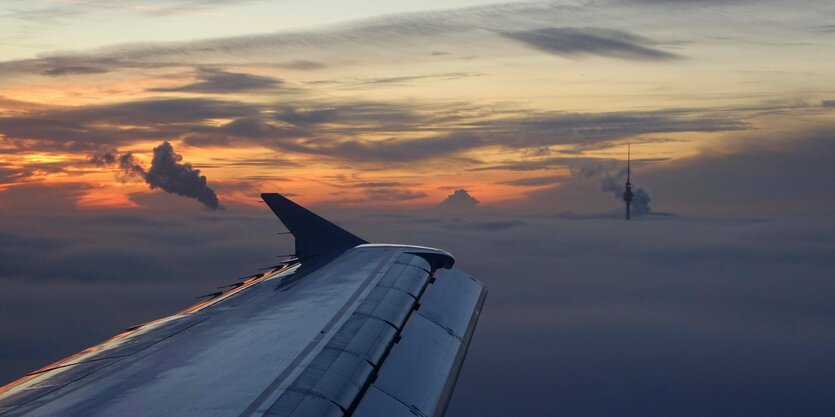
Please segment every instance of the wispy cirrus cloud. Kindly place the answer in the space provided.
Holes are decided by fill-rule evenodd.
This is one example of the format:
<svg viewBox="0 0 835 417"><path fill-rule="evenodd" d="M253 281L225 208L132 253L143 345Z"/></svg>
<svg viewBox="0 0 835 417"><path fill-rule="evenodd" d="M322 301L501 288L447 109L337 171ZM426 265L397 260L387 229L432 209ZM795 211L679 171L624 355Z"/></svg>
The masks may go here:
<svg viewBox="0 0 835 417"><path fill-rule="evenodd" d="M92 71L109 72L132 68L180 67L198 64L272 65L276 67L300 70L314 70L336 65L352 66L384 63L396 56L399 61L445 60L462 58L457 54L439 55L433 51L439 41L454 39L459 51L463 49L468 54L502 54L517 55L525 52L520 48L513 48L495 41L502 38L515 40L553 52L557 51L579 55L586 53L612 57L626 57L632 59L659 60L675 58L673 54L654 48L657 41L622 31L605 28L576 28L557 26L541 30L546 25L570 24L573 20L565 14L578 9L547 2L487 5L450 10L404 13L365 19L311 29L180 42L133 45L117 45L87 52L55 53L37 58L0 62L0 73L39 73L49 75L69 74L74 69L88 68ZM391 82L402 81L395 77L370 78L365 82ZM355 56L364 56L365 60L357 61ZM508 26L518 29L508 33Z"/></svg>
<svg viewBox="0 0 835 417"><path fill-rule="evenodd" d="M176 13L187 13L203 11L212 8L245 3L251 3L263 0L239 0L235 1L223 0L173 0L160 4L152 4L139 0L119 0L115 1L105 0L89 1L81 0L77 1L47 2L48 6L39 6L37 2L22 2L14 7L8 9L7 17L41 23L55 20L92 14L123 12L139 15L154 16Z"/></svg>

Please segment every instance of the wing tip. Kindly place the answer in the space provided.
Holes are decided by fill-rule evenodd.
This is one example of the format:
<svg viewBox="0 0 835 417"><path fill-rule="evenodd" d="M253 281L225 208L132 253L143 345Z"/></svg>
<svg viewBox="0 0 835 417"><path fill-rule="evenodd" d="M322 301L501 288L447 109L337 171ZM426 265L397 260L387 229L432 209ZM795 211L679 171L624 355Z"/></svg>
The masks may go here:
<svg viewBox="0 0 835 417"><path fill-rule="evenodd" d="M368 242L355 235L278 193L261 193L261 198L269 207L295 238L296 256L307 256L347 249Z"/></svg>

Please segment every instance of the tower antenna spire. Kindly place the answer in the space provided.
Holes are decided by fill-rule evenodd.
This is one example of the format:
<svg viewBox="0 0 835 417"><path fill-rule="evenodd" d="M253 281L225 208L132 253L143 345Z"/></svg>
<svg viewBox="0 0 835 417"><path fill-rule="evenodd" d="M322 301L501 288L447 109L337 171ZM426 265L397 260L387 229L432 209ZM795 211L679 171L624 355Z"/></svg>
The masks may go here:
<svg viewBox="0 0 835 417"><path fill-rule="evenodd" d="M631 202L634 196L632 191L631 176L631 144L628 144L627 169L627 179L625 185L625 190L623 194L623 199L625 203L626 212L625 217L626 220L630 220L630 216Z"/></svg>

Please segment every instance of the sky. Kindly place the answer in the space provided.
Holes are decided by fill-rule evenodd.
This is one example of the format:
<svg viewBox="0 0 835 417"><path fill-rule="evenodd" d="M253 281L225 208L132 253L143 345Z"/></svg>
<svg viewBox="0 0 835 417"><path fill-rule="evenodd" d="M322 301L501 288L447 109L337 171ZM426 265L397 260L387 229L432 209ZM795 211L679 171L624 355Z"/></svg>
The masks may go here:
<svg viewBox="0 0 835 417"><path fill-rule="evenodd" d="M830 3L642 1L628 2L338 2L336 6L304 1L175 1L162 6L142 1L6 1L1 18L6 36L0 49L0 205L19 210L54 186L74 190L67 203L81 209L142 209L143 195L155 193L142 178L120 176L118 167L91 164L95 154L130 152L140 166L150 165L154 148L164 141L205 177L222 205L257 205L251 197L264 190L294 194L307 204L427 208L443 200L451 189L466 189L485 206L531 208L541 212L576 211L613 205L605 194L574 200L550 197L587 179L580 172L593 169L612 176L623 166L626 143L634 144L636 182L671 196L658 201L660 210L681 212L694 203L665 179L682 170L695 177L717 160L729 165L786 154L815 160L800 172L788 172L788 163L728 168L753 175L720 196L692 191L715 211L825 213L830 208L774 192L778 208L764 207L754 196L765 176L780 173L784 185L829 179L802 172L828 166L833 154L814 151L829 144L835 106L835 46ZM756 199L747 207L723 207L725 196Z"/></svg>
<svg viewBox="0 0 835 417"><path fill-rule="evenodd" d="M448 415L623 415L826 415L835 411L826 389L835 380L832 262L835 228L835 5L830 2L643 0L498 3L478 0L424 1L175 0L163 3L134 0L4 0L0 6L0 278L0 341L0 384L102 340L125 327L177 311L197 297L271 262L291 247L257 194L278 191L332 218L369 240L431 245L452 251L461 267L484 281L491 292ZM621 222L627 143L632 145L631 181L641 192L632 223Z"/></svg>

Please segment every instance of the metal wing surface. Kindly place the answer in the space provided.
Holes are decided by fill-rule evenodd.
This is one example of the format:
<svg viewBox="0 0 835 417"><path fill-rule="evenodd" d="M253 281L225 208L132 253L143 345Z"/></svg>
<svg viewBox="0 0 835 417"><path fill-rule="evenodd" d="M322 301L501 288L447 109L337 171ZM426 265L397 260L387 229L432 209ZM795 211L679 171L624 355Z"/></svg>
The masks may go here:
<svg viewBox="0 0 835 417"><path fill-rule="evenodd" d="M0 389L0 416L12 416L443 416L472 335L487 291L480 282L453 266L453 256L439 249L402 245L370 244L278 194L262 194L263 199L295 236L297 257L262 274L252 276L228 290L179 313L129 329L100 344L34 372Z"/></svg>

